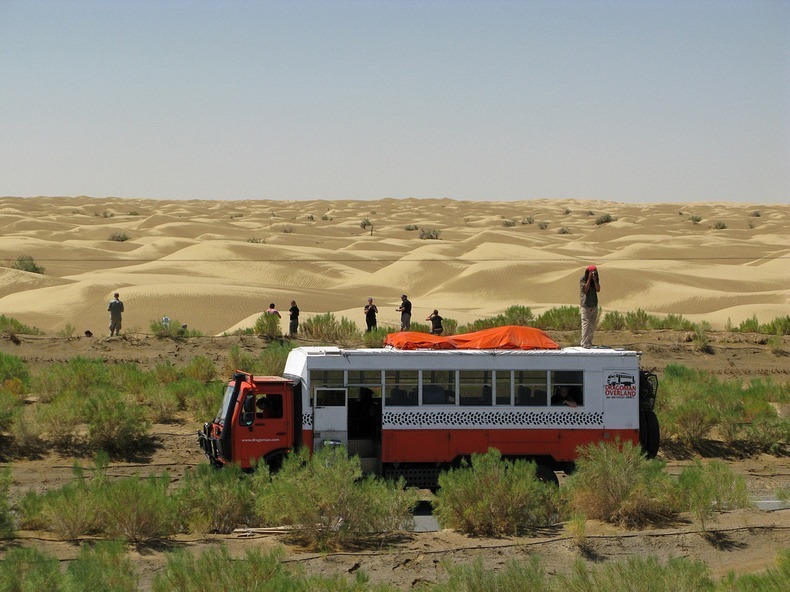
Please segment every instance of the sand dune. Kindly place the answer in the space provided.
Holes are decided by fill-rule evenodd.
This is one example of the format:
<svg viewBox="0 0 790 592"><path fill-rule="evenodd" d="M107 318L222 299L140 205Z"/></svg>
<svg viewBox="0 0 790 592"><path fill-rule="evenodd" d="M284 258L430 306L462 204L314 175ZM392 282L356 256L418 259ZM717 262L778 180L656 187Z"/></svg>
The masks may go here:
<svg viewBox="0 0 790 592"><path fill-rule="evenodd" d="M601 270L603 311L644 309L653 314L677 314L721 328L756 315L762 322L790 313L790 206L722 203L629 204L578 200L540 200L516 202L465 202L446 199L384 199L373 201L164 201L111 198L0 198L0 312L53 334L67 325L106 334L106 303L117 289L128 306L123 325L143 332L164 314L211 335L251 325L271 301L285 311L291 299L297 300L304 316L331 311L363 325L362 306L369 295L379 303L381 324L397 325L400 293L408 293L414 304L414 319L421 320L434 308L462 323L499 313L515 303L531 307L537 313L551 307L578 304L578 279L587 263L597 263ZM46 269L44 276L11 269L11 263L26 254ZM439 240L420 239L421 229L439 231ZM608 223L597 223L605 214L612 218ZM129 240L110 240L123 233Z"/></svg>

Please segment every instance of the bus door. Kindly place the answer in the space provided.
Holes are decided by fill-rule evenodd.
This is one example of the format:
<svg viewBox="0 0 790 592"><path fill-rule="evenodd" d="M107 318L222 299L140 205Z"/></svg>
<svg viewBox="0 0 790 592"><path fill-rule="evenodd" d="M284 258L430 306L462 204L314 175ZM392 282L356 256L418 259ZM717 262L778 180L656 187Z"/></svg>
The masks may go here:
<svg viewBox="0 0 790 592"><path fill-rule="evenodd" d="M240 461L243 468L247 468L251 459L265 460L271 452L291 449L293 439L290 403L292 399L290 387L286 382L260 386L255 390L247 390L240 395L241 409L239 416L239 427L235 430L234 457Z"/></svg>
<svg viewBox="0 0 790 592"><path fill-rule="evenodd" d="M347 388L316 388L314 392L313 405L313 449L317 450L322 445L338 445L348 446L348 423L347 400Z"/></svg>

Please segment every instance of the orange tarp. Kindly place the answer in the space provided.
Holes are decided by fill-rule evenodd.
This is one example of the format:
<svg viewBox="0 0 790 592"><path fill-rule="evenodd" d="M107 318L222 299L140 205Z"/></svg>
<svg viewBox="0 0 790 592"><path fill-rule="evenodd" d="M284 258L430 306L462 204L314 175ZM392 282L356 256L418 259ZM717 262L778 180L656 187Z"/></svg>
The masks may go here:
<svg viewBox="0 0 790 592"><path fill-rule="evenodd" d="M385 345L404 350L427 349L441 350L446 349L519 349L523 350L538 349L559 349L558 345L542 330L530 327L518 326L503 326L465 334L442 337L419 332L401 332L389 334L385 340Z"/></svg>

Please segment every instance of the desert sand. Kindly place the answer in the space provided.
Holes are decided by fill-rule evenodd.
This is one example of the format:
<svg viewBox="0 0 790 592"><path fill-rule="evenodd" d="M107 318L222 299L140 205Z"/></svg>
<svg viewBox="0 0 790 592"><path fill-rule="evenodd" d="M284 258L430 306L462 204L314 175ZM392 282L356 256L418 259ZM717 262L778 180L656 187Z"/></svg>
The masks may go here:
<svg viewBox="0 0 790 592"><path fill-rule="evenodd" d="M706 321L718 330L756 315L761 322L789 314L790 294L790 205L715 203L630 204L579 200L537 200L512 202L397 199L366 201L180 201L76 197L5 198L0 198L0 304L0 312L53 335L67 327L107 335L106 304L117 290L125 303L124 330L146 333L152 321L168 316L210 336L251 326L271 301L286 311L292 298L298 302L303 318L330 311L364 326L362 308L368 295L374 297L380 309L379 325L396 327L401 293L407 293L414 304L414 319L423 319L433 308L461 323L500 313L513 304L527 305L537 314L553 306L578 305L578 279L586 264L598 264L602 283L601 301L604 312L643 309L655 315L680 314L693 321ZM20 256L30 256L46 270L43 275L14 270L9 265ZM419 238L422 229L440 231L437 240ZM607 214L615 220L602 224L595 221ZM112 235L125 235L129 240L111 240Z"/></svg>

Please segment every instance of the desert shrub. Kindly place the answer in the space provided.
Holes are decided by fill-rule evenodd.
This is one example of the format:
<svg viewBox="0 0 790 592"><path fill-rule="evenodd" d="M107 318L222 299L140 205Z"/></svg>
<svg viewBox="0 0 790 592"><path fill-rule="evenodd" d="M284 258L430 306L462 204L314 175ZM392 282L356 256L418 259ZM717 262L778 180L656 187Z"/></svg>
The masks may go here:
<svg viewBox="0 0 790 592"><path fill-rule="evenodd" d="M419 229L419 226L414 224L410 224L410 225L405 226L404 230L409 231L415 231Z"/></svg>
<svg viewBox="0 0 790 592"><path fill-rule="evenodd" d="M528 216L524 218L521 221L522 224L528 224L530 225L534 223L534 217L532 216Z"/></svg>
<svg viewBox="0 0 790 592"><path fill-rule="evenodd" d="M473 454L470 462L464 461L461 467L444 472L439 476L439 489L434 502L434 513L443 528L451 528L471 535L482 536L514 535L533 527L548 525L555 508L554 487L539 480L536 475L536 463L523 460L509 461L503 460L500 452L492 448L485 454Z"/></svg>
<svg viewBox="0 0 790 592"><path fill-rule="evenodd" d="M100 528L100 521L95 507L100 498L79 475L76 479L60 488L46 492L42 497L40 511L38 515L25 516L24 524L34 524L37 520L42 522L44 529L65 540L74 540L81 536L96 533ZM28 500L28 509L33 509L35 505L32 500Z"/></svg>
<svg viewBox="0 0 790 592"><path fill-rule="evenodd" d="M456 322L451 319L445 319L443 323L445 327L445 334L450 335L457 333L466 333L496 327L509 325L530 326L535 319L530 308L522 305L512 305L506 309L504 313L492 317L476 320L471 323L458 327ZM452 323L456 323L456 328L452 329Z"/></svg>
<svg viewBox="0 0 790 592"><path fill-rule="evenodd" d="M183 380L170 386L169 390L175 392L179 398L185 401L184 406L194 420L202 422L214 417L221 404L223 396L223 392L222 384L218 383L213 383L205 384L187 380Z"/></svg>
<svg viewBox="0 0 790 592"><path fill-rule="evenodd" d="M144 415L144 411L140 406L128 403L123 396L111 391L105 391L92 396L86 403L86 413L88 428L88 440L94 449L101 449L127 456L140 448L148 441L150 424Z"/></svg>
<svg viewBox="0 0 790 592"><path fill-rule="evenodd" d="M707 438L717 421L717 417L715 411L705 399L690 398L680 402L665 414L666 420L662 425L666 425L682 443L692 446L697 447Z"/></svg>
<svg viewBox="0 0 790 592"><path fill-rule="evenodd" d="M22 456L35 456L39 452L42 445L41 436L42 432L41 428L38 424L35 414L36 410L33 406L23 406L16 409L9 427L10 433L14 443L15 452Z"/></svg>
<svg viewBox="0 0 790 592"><path fill-rule="evenodd" d="M6 432L12 424L18 408L20 404L19 398L12 393L5 390L0 389L0 432Z"/></svg>
<svg viewBox="0 0 790 592"><path fill-rule="evenodd" d="M558 234L564 235L569 234L571 234L571 232L569 228L563 226L558 229Z"/></svg>
<svg viewBox="0 0 790 592"><path fill-rule="evenodd" d="M331 221L333 218L330 216L326 214L325 214L321 216L321 220L324 221Z"/></svg>
<svg viewBox="0 0 790 592"><path fill-rule="evenodd" d="M614 592L624 592L634 590L649 590L653 592L713 592L715 583L709 577L707 565L700 561L693 561L683 557L669 559L665 564L661 564L656 557L645 557L633 556L625 559L595 566L592 570L588 570L582 561L577 561L571 573L558 576L555 589L567 592L587 592L592 590Z"/></svg>
<svg viewBox="0 0 790 592"><path fill-rule="evenodd" d="M702 221L702 217L701 217L697 215L690 215L689 219L691 220L693 224L698 224Z"/></svg>
<svg viewBox="0 0 790 592"><path fill-rule="evenodd" d="M581 321L578 307L570 306L565 306L561 307L555 307L546 311L534 320L534 326L542 329L561 330L579 330L581 326Z"/></svg>
<svg viewBox="0 0 790 592"><path fill-rule="evenodd" d="M65 338L70 338L75 334L76 329L71 323L66 323L66 325L58 332L58 336Z"/></svg>
<svg viewBox="0 0 790 592"><path fill-rule="evenodd" d="M0 387L8 381L19 381L25 390L29 388L31 381L29 372L27 366L24 361L16 356L11 355L0 352Z"/></svg>
<svg viewBox="0 0 790 592"><path fill-rule="evenodd" d="M650 524L660 524L674 517L679 509L676 487L664 471L662 462L644 457L639 446L627 441L620 446L616 443L601 442L580 448L576 464L577 470L568 479L564 491L569 509L574 513L582 513L590 518L602 520L623 525L640 527Z"/></svg>
<svg viewBox="0 0 790 592"><path fill-rule="evenodd" d="M284 371L287 359L290 352L295 346L289 341L284 343L272 343L262 350L255 365L254 370L257 373L270 376L281 376ZM341 324L340 331L348 331L348 327L344 324Z"/></svg>
<svg viewBox="0 0 790 592"><path fill-rule="evenodd" d="M147 417L153 422L158 423L168 423L174 421L177 412L185 407L184 401L178 396L177 391L159 384L153 385L146 389L141 398L141 403L145 406L148 411Z"/></svg>
<svg viewBox="0 0 790 592"><path fill-rule="evenodd" d="M23 271L32 273L43 274L46 269L42 266L38 265L35 261L32 256L25 255L17 258L11 265L12 268Z"/></svg>
<svg viewBox="0 0 790 592"><path fill-rule="evenodd" d="M118 242L124 242L130 240L130 237L126 233L120 232L115 232L109 236L108 240Z"/></svg>
<svg viewBox="0 0 790 592"><path fill-rule="evenodd" d="M170 536L177 531L178 517L176 499L168 494L170 479L166 473L162 475L143 478L137 475L105 482L101 490L102 494L97 503L102 525L103 532L113 539L138 543L161 539Z"/></svg>
<svg viewBox="0 0 790 592"><path fill-rule="evenodd" d="M448 577L446 581L438 583L430 588L431 592L519 592L523 591L538 592L548 592L555 589L548 580L540 558L536 554L527 561L508 561L501 569L495 570L485 568L481 559L470 562L462 562L455 564L447 563Z"/></svg>
<svg viewBox="0 0 790 592"><path fill-rule="evenodd" d="M547 221L542 221L538 223L538 226L540 230L544 230L548 228L549 224Z"/></svg>
<svg viewBox="0 0 790 592"><path fill-rule="evenodd" d="M119 592L137 592L139 577L123 543L118 541L102 541L82 547L78 556L75 560L69 563L64 579L66 592L92 592L96 591Z"/></svg>
<svg viewBox="0 0 790 592"><path fill-rule="evenodd" d="M252 489L252 481L236 464L226 465L221 471L208 464L201 464L187 471L176 495L179 507L179 512L190 532L201 533L219 533L226 534L243 525L254 526L254 497ZM261 466L257 470L266 472L265 466Z"/></svg>
<svg viewBox="0 0 790 592"><path fill-rule="evenodd" d="M714 223L713 228L719 230L728 228L727 227L727 226L724 222L720 221L718 221Z"/></svg>
<svg viewBox="0 0 790 592"><path fill-rule="evenodd" d="M652 319L643 309L640 308L634 311L628 311L625 316L626 328L630 330L645 330L650 328Z"/></svg>
<svg viewBox="0 0 790 592"><path fill-rule="evenodd" d="M428 324L419 322L411 322L409 331L415 332L430 333L431 328Z"/></svg>
<svg viewBox="0 0 790 592"><path fill-rule="evenodd" d="M756 314L750 318L743 321L738 325L737 331L742 332L759 332L760 325Z"/></svg>
<svg viewBox="0 0 790 592"><path fill-rule="evenodd" d="M501 224L505 227L515 227L517 222L513 219L503 219Z"/></svg>
<svg viewBox="0 0 790 592"><path fill-rule="evenodd" d="M692 341L695 351L702 353L712 353L712 348L710 344L710 340L706 332L700 329L693 332Z"/></svg>
<svg viewBox="0 0 790 592"><path fill-rule="evenodd" d="M669 314L662 319L658 318L651 322L651 327L655 329L662 329L679 330L692 331L698 328L696 324L689 320L685 319L682 315Z"/></svg>
<svg viewBox="0 0 790 592"><path fill-rule="evenodd" d="M365 229L373 226L372 222L368 218L364 218L360 223L360 228Z"/></svg>
<svg viewBox="0 0 790 592"><path fill-rule="evenodd" d="M383 347L385 339L390 332L389 329L378 327L376 329L362 334L364 347L369 348L379 348Z"/></svg>
<svg viewBox="0 0 790 592"><path fill-rule="evenodd" d="M329 343L348 343L361 340L361 333L354 323L343 316L338 322L333 313L327 312L328 313L313 316L299 325L303 335L307 338Z"/></svg>
<svg viewBox="0 0 790 592"><path fill-rule="evenodd" d="M595 223L597 225L601 225L605 224L610 223L617 220L617 218L610 215L610 214L606 213L596 218Z"/></svg>
<svg viewBox="0 0 790 592"><path fill-rule="evenodd" d="M783 317L778 317L767 323L759 326L759 330L761 333L778 336L790 334L790 316L781 316Z"/></svg>
<svg viewBox="0 0 790 592"><path fill-rule="evenodd" d="M697 459L694 465L684 468L678 479L680 490L687 510L692 512L700 523L704 531L706 527L706 522L713 518L715 511L723 511L731 509L751 507L751 503L745 480L740 476L735 474L729 466L720 460L712 460L705 466Z"/></svg>
<svg viewBox="0 0 790 592"><path fill-rule="evenodd" d="M255 368L256 364L254 356L245 352L237 345L233 345L229 350L227 358L222 366L222 378L230 377L238 371L255 372Z"/></svg>
<svg viewBox="0 0 790 592"><path fill-rule="evenodd" d="M790 579L790 548L784 548L778 554L776 567L768 569L759 573L746 574L736 577L732 571L721 582L719 588L730 592L766 592L781 591L787 587L787 583Z"/></svg>
<svg viewBox="0 0 790 592"><path fill-rule="evenodd" d="M180 379L180 373L177 367L169 361L158 363L154 368L153 373L156 381L160 384L167 385L177 381Z"/></svg>
<svg viewBox="0 0 790 592"><path fill-rule="evenodd" d="M49 556L31 547L17 547L9 550L0 564L0 590L7 592L64 592L59 562L55 557Z"/></svg>
<svg viewBox="0 0 790 592"><path fill-rule="evenodd" d="M164 338L170 337L171 338L198 337L203 335L200 331L188 329L187 326L176 319L171 319L164 317L163 319L150 321L149 327L150 333L157 337Z"/></svg>
<svg viewBox="0 0 790 592"><path fill-rule="evenodd" d="M606 313L598 325L599 330L611 330L615 331L624 330L626 326L625 316L621 313L616 311L612 311Z"/></svg>
<svg viewBox="0 0 790 592"><path fill-rule="evenodd" d="M11 484L11 473L10 468L6 468L0 469L0 540L12 537L14 533L14 520L9 499L9 492Z"/></svg>
<svg viewBox="0 0 790 592"><path fill-rule="evenodd" d="M276 337L281 335L280 321L282 320L277 315L264 313L257 318L253 327L253 331L255 335L259 335L272 337Z"/></svg>
<svg viewBox="0 0 790 592"><path fill-rule="evenodd" d="M437 229L420 228L419 238L425 240L439 240L441 233L441 231Z"/></svg>
<svg viewBox="0 0 790 592"><path fill-rule="evenodd" d="M11 334L43 335L43 332L37 328L27 326L12 317L8 317L4 315L0 315L0 331Z"/></svg>
<svg viewBox="0 0 790 592"><path fill-rule="evenodd" d="M349 458L343 447L323 447L311 455L304 449L285 458L281 469L272 476L271 483L257 496L256 507L259 517L271 524L293 524L295 538L309 547L322 549L344 545L367 537L374 533L391 533L396 528L404 528L411 519L411 510L417 502L416 493L405 489L403 479L397 483L378 480L371 476L363 478L359 457Z"/></svg>
<svg viewBox="0 0 790 592"><path fill-rule="evenodd" d="M184 375L195 380L206 383L216 379L218 374L215 364L206 356L198 355L191 359L184 369Z"/></svg>
<svg viewBox="0 0 790 592"><path fill-rule="evenodd" d="M777 416L767 416L763 415L756 418L748 425L745 428L744 438L749 443L762 451L777 455L782 455L787 453L788 445L790 442L790 419Z"/></svg>
<svg viewBox="0 0 790 592"><path fill-rule="evenodd" d="M40 435L56 447L64 450L69 448L75 443L79 427L83 421L84 402L82 398L70 392L64 392L48 404L39 406L34 411L35 422L38 427Z"/></svg>
<svg viewBox="0 0 790 592"><path fill-rule="evenodd" d="M78 356L66 362L49 365L33 376L32 383L32 390L38 394L40 402L49 402L62 393L69 393L85 399L99 390L111 388L111 379L108 365L102 360Z"/></svg>

